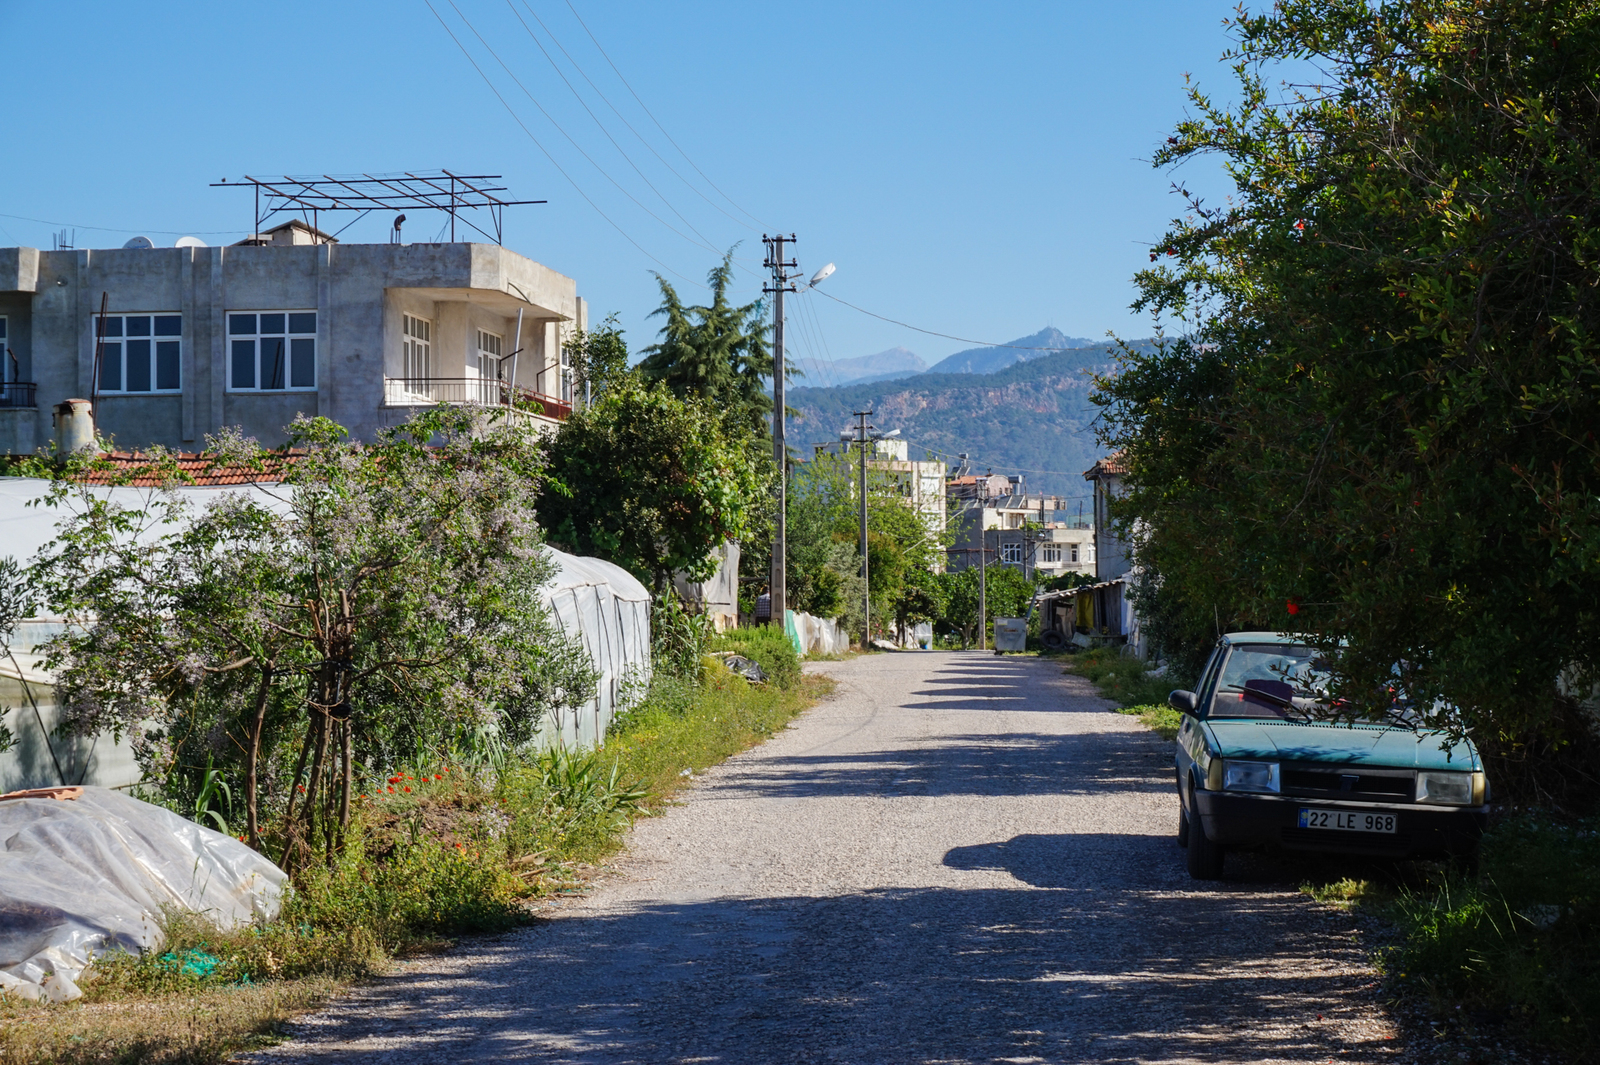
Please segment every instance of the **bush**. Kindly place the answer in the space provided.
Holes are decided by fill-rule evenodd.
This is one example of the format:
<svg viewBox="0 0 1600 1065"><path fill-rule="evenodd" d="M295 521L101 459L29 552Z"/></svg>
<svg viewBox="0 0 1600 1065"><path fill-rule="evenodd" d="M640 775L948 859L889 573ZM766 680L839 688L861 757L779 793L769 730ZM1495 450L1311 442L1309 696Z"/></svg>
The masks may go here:
<svg viewBox="0 0 1600 1065"><path fill-rule="evenodd" d="M1151 705L1163 706L1171 690L1185 686L1170 675L1152 677L1148 675L1148 664L1132 656L1123 654L1119 647L1102 647L1080 652L1071 656L1067 663L1066 671L1083 676L1095 683L1102 695L1124 707Z"/></svg>
<svg viewBox="0 0 1600 1065"><path fill-rule="evenodd" d="M789 638L781 627L769 625L746 628L733 629L712 639L709 646L712 650L736 652L757 662L767 674L771 683L782 689L792 688L798 683L801 673L799 656Z"/></svg>
<svg viewBox="0 0 1600 1065"><path fill-rule="evenodd" d="M1396 906L1406 938L1387 964L1399 987L1425 995L1436 1007L1453 1012L1456 1006L1499 1014L1539 1042L1561 1048L1582 1060L1596 1060L1600 1029L1600 821L1561 824L1526 814L1496 825L1483 839L1480 876L1450 880L1434 894L1403 893Z"/></svg>

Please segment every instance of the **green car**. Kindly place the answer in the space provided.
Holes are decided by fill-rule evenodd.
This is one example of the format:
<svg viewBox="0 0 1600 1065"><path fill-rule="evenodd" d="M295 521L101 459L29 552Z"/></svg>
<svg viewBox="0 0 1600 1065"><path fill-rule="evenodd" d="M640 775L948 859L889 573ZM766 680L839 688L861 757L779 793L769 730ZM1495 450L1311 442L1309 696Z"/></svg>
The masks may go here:
<svg viewBox="0 0 1600 1065"><path fill-rule="evenodd" d="M1451 744L1442 733L1387 723L1341 723L1313 720L1319 687L1318 652L1281 633L1241 632L1222 636L1202 675L1198 692L1172 691L1168 703L1184 715L1176 746L1175 766L1180 808L1178 833L1193 878L1219 879L1230 848L1269 845L1287 849L1394 857L1447 857L1473 861L1487 818L1488 786L1478 752L1469 740Z"/></svg>

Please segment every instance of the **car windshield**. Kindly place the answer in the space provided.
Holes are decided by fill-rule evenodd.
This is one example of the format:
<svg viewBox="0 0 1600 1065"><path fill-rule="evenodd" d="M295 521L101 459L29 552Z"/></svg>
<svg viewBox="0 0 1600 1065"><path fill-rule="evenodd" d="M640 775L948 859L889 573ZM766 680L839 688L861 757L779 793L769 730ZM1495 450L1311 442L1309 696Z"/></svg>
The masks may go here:
<svg viewBox="0 0 1600 1065"><path fill-rule="evenodd" d="M1323 696L1327 686L1327 673L1319 667L1319 652L1308 646L1292 644L1240 644L1230 648L1217 681L1208 716L1228 718L1285 718L1298 720L1307 717Z"/></svg>

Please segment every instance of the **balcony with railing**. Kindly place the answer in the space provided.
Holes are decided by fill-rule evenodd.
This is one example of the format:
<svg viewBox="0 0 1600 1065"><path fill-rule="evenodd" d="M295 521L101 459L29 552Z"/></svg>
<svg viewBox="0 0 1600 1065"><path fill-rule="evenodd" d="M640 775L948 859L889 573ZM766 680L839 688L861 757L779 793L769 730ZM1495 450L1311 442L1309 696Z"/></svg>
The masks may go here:
<svg viewBox="0 0 1600 1065"><path fill-rule="evenodd" d="M385 407L417 407L451 405L475 405L505 407L531 414L539 414L558 421L567 419L572 409L571 404L556 397L490 378L385 377Z"/></svg>
<svg viewBox="0 0 1600 1065"><path fill-rule="evenodd" d="M36 408L36 389L36 382L10 381L0 383L0 408Z"/></svg>

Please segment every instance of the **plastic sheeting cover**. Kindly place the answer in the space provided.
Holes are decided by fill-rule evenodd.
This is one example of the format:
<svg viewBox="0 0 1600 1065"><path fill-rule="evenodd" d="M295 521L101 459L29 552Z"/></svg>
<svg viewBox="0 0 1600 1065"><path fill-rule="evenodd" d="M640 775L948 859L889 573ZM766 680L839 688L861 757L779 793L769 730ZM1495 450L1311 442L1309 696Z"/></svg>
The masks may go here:
<svg viewBox="0 0 1600 1065"><path fill-rule="evenodd" d="M576 556L551 549L550 555L558 571L544 592L556 620L564 630L578 636L600 675L596 696L585 706L548 724L547 731L565 745L593 746L600 743L630 684L648 682L650 667L650 592L622 567L593 557Z"/></svg>
<svg viewBox="0 0 1600 1065"><path fill-rule="evenodd" d="M64 1002L80 996L76 981L94 955L120 948L132 952L160 946L159 921L163 906L193 910L224 928L277 914L286 873L245 844L157 807L105 788L86 787L79 799L25 798L0 801L0 993Z"/></svg>

